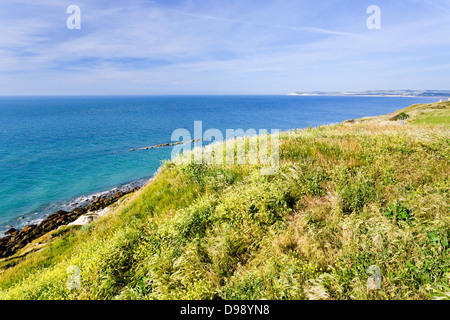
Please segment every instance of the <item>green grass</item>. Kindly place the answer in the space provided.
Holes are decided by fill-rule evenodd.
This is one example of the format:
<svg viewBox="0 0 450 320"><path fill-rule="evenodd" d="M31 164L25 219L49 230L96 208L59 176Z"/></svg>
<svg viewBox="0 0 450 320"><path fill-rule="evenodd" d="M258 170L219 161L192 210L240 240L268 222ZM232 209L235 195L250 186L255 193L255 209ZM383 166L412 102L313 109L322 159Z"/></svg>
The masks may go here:
<svg viewBox="0 0 450 320"><path fill-rule="evenodd" d="M416 123L441 124L450 124L450 116L448 110L444 110L446 111L436 112L436 114L428 115L424 115L416 120Z"/></svg>
<svg viewBox="0 0 450 320"><path fill-rule="evenodd" d="M369 118L359 121L283 133L280 137L280 170L273 176L262 176L260 165L198 165L191 163L166 163L155 180L136 193L128 196L106 216L87 226L61 229L33 243L15 256L0 261L0 299L337 299L421 299L448 298L450 290L449 143L449 127L443 115L448 114L448 103L429 105L416 105L391 115ZM377 265L381 271L381 290L368 291L366 268ZM66 283L71 274L66 271L70 265L77 265L81 272L81 289L69 289ZM400 119L388 120L402 113L409 115ZM37 246L38 241L46 245Z"/></svg>
<svg viewBox="0 0 450 320"><path fill-rule="evenodd" d="M395 116L397 117L400 115L405 115L407 119L411 116L414 118L409 122L417 124L432 124L436 125L440 124L449 125L450 123L450 101L431 104L414 105L401 111Z"/></svg>

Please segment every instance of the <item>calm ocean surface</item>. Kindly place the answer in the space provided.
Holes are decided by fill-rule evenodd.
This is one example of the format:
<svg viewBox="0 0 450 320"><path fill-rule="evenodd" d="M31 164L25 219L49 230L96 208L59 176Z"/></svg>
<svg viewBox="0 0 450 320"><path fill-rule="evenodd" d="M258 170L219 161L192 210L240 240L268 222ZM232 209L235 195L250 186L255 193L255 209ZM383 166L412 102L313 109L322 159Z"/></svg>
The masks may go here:
<svg viewBox="0 0 450 320"><path fill-rule="evenodd" d="M416 103L435 102L432 98L344 97L256 96L170 96L150 97L137 96L133 97L0 97L0 232L5 231L8 224L17 228L42 219L43 215L57 210L80 196L108 190L118 185L152 176L163 160L170 159L171 148L131 152L130 149L170 142L173 130L180 128L188 129L193 136L194 121L203 121L203 132L212 128L220 129L225 137L225 129L277 129L286 130L339 122L349 119L389 113Z"/></svg>

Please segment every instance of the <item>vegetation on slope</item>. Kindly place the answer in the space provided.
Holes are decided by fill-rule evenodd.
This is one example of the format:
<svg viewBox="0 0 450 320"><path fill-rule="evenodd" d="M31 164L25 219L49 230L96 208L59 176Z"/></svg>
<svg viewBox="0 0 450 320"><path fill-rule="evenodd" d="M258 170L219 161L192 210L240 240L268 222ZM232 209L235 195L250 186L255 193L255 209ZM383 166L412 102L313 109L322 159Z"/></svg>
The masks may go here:
<svg viewBox="0 0 450 320"><path fill-rule="evenodd" d="M12 257L0 261L0 299L428 299L449 297L450 260L449 173L449 102L411 107L391 115L283 133L280 137L280 170L273 176L262 176L258 165L206 165L166 163L156 178L147 186L116 204L110 214L89 225L62 228L37 240ZM381 270L381 289L369 290L367 268L374 265ZM80 289L67 288L68 266L77 265L81 273Z"/></svg>

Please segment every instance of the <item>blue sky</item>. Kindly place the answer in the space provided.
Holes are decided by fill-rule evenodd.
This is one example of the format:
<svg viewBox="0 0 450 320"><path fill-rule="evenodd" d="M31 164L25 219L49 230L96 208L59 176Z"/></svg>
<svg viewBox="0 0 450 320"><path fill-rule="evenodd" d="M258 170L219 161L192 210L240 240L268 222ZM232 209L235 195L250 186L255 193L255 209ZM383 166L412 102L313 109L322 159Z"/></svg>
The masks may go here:
<svg viewBox="0 0 450 320"><path fill-rule="evenodd" d="M294 91L334 91L380 89L450 89L450 0L258 0L200 0L114 0L0 0L0 95L52 95L167 94L284 94ZM70 30L66 27L67 7L74 4L81 8L81 30ZM381 30L369 30L366 25L367 9L371 4L381 7Z"/></svg>

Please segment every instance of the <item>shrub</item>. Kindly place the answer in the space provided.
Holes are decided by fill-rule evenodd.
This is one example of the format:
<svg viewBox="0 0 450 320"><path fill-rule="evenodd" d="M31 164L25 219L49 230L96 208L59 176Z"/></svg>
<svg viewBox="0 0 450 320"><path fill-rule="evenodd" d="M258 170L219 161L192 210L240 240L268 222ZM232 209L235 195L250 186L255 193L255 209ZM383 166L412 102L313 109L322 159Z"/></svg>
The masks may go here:
<svg viewBox="0 0 450 320"><path fill-rule="evenodd" d="M403 112L397 115L392 118L391 119L391 120L396 121L401 120L405 120L411 117L407 114Z"/></svg>
<svg viewBox="0 0 450 320"><path fill-rule="evenodd" d="M411 221L413 217L411 210L409 209L405 206L401 204L397 201L392 202L394 203L389 204L385 213L386 216L397 221L401 220L404 221Z"/></svg>

